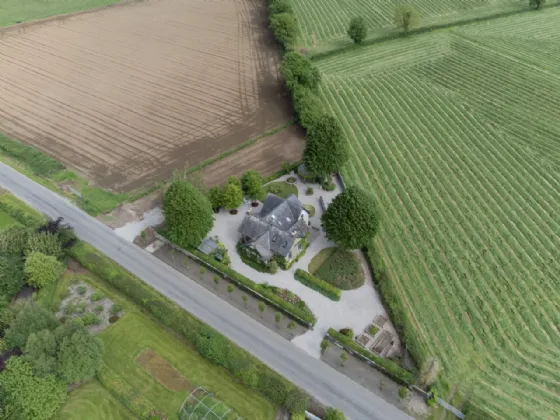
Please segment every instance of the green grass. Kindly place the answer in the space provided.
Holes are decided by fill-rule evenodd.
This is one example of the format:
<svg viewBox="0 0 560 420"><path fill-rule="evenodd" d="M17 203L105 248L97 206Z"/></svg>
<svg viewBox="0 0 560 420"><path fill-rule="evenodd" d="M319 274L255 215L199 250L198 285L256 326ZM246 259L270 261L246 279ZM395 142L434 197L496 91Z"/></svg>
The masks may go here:
<svg viewBox="0 0 560 420"><path fill-rule="evenodd" d="M310 217L313 217L315 215L315 211L316 211L314 206L313 205L305 204L304 207L309 213Z"/></svg>
<svg viewBox="0 0 560 420"><path fill-rule="evenodd" d="M308 269L313 276L321 266L336 252L337 248L335 247L331 247L323 249L313 257L309 264Z"/></svg>
<svg viewBox="0 0 560 420"><path fill-rule="evenodd" d="M61 410L54 416L53 420L132 420L137 418L133 414L109 393L96 379L72 391Z"/></svg>
<svg viewBox="0 0 560 420"><path fill-rule="evenodd" d="M265 200L267 193L272 193L282 198L286 198L292 194L298 197L298 190L296 186L288 183L284 181L280 181L278 182L273 182L266 185L262 187L261 192L261 200Z"/></svg>
<svg viewBox="0 0 560 420"><path fill-rule="evenodd" d="M0 211L0 230L4 229L8 227L17 223L19 223L14 219L7 213L1 210Z"/></svg>
<svg viewBox="0 0 560 420"><path fill-rule="evenodd" d="M268 400L234 380L228 372L215 366L200 356L197 351L174 337L151 319L138 312L128 312L123 318L99 335L104 345L104 363L138 392L152 402L172 419L177 418L177 413L189 391L176 392L168 390L161 383L146 372L134 359L145 349L151 348L164 358L194 386L203 386L246 419L274 419L276 409Z"/></svg>
<svg viewBox="0 0 560 420"><path fill-rule="evenodd" d="M14 24L18 21L24 22L72 12L94 8L117 3L118 0L19 0L2 0L0 7L0 26L5 26Z"/></svg>
<svg viewBox="0 0 560 420"><path fill-rule="evenodd" d="M310 267L315 270L313 274L319 278L342 290L348 290L357 288L362 286L365 280L363 271L359 260L355 253L334 248L334 250L322 255L319 253L314 259L319 257L317 262L310 261Z"/></svg>
<svg viewBox="0 0 560 420"><path fill-rule="evenodd" d="M44 308L56 312L62 300L70 285L72 280L75 276L72 272L66 271L61 277L58 282L46 286L38 290L36 297L36 302Z"/></svg>
<svg viewBox="0 0 560 420"><path fill-rule="evenodd" d="M476 407L483 408L489 417L505 419L560 418L560 369L560 337L558 330L560 311L560 257L560 117L560 62L559 58L560 10L553 8L461 27L453 31L441 31L350 50L316 62L324 77L319 92L327 108L338 116L351 146L351 159L342 171L347 183L363 186L377 198L381 224L375 247L390 279L382 285L389 308L403 308L399 322L405 326L408 349L421 359L436 355L443 364L440 385L460 385Z"/></svg>
<svg viewBox="0 0 560 420"><path fill-rule="evenodd" d="M300 29L299 45L309 49L320 50L329 44L340 46L353 44L346 33L351 18L358 16L363 17L367 22L370 38L390 35L398 32L394 27L393 21L396 5L405 3L414 5L421 17L418 27L428 27L456 22L462 20L475 19L512 11L528 10L528 1L508 0L414 0L407 1L399 0L384 0L378 1L358 0L342 2L335 0L290 0L299 23ZM557 0L549 0L550 3Z"/></svg>

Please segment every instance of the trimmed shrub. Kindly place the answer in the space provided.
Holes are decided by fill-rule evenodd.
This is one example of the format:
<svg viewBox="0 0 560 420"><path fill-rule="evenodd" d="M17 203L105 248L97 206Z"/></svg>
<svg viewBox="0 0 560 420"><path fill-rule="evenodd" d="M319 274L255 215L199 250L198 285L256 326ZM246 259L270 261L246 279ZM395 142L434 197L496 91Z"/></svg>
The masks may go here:
<svg viewBox="0 0 560 420"><path fill-rule="evenodd" d="M297 269L294 275L294 278L312 289L317 291L330 299L334 301L339 301L341 294L341 290L323 280L320 279L301 269Z"/></svg>
<svg viewBox="0 0 560 420"><path fill-rule="evenodd" d="M365 281L365 277L359 259L353 252L338 249L315 271L315 276L336 287L343 290L349 290L361 287Z"/></svg>
<svg viewBox="0 0 560 420"><path fill-rule="evenodd" d="M331 407L330 407L326 409L326 413L324 419L325 420L346 420L346 418L344 414L339 410L335 408Z"/></svg>
<svg viewBox="0 0 560 420"><path fill-rule="evenodd" d="M381 371L385 373L399 383L406 385L413 384L416 379L412 373L402 368L392 361L378 356L362 347L347 336L329 327L328 335L346 347L360 354L373 362L374 366L379 367Z"/></svg>
<svg viewBox="0 0 560 420"><path fill-rule="evenodd" d="M305 191L305 194L309 196L313 194L314 192L313 188L311 187L307 187Z"/></svg>
<svg viewBox="0 0 560 420"><path fill-rule="evenodd" d="M209 327L201 327L198 331L195 343L197 349L201 355L219 366L227 366L229 345L226 338Z"/></svg>

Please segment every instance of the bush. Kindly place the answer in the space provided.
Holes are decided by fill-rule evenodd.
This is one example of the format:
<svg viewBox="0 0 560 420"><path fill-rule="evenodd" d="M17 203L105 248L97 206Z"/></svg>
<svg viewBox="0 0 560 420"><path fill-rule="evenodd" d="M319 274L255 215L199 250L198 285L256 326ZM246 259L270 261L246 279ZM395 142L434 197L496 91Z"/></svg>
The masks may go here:
<svg viewBox="0 0 560 420"><path fill-rule="evenodd" d="M101 324L102 321L95 313L89 312L85 314L81 317L84 326L88 326L97 325Z"/></svg>
<svg viewBox="0 0 560 420"><path fill-rule="evenodd" d="M122 311L122 306L116 303L111 306L110 311L111 314L117 314Z"/></svg>
<svg viewBox="0 0 560 420"><path fill-rule="evenodd" d="M326 181L328 182L324 182L322 185L323 190L330 191L332 191L336 189L336 185L331 181Z"/></svg>
<svg viewBox="0 0 560 420"><path fill-rule="evenodd" d="M346 418L344 414L339 410L335 408L331 407L327 408L324 420L346 420Z"/></svg>
<svg viewBox="0 0 560 420"><path fill-rule="evenodd" d="M287 395L286 400L284 406L290 413L297 413L304 412L307 408L309 401L309 396L305 392L298 388L293 388Z"/></svg>
<svg viewBox="0 0 560 420"><path fill-rule="evenodd" d="M373 362L373 365L393 379L398 382L405 385L409 385L415 383L415 378L413 374L399 366L391 360L385 359L372 353L353 341L353 340L345 335L340 333L329 327L328 335L349 349L353 350L355 352L360 354Z"/></svg>
<svg viewBox="0 0 560 420"><path fill-rule="evenodd" d="M293 10L291 6L288 2L287 0L275 0L270 3L268 10L269 12L269 16L273 16L274 15L283 13L294 14Z"/></svg>
<svg viewBox="0 0 560 420"><path fill-rule="evenodd" d="M112 324L116 322L120 319L120 317L116 315L112 315L114 316L111 316L108 320L110 324Z"/></svg>
<svg viewBox="0 0 560 420"><path fill-rule="evenodd" d="M208 327L201 327L198 331L195 343L197 349L201 355L219 366L227 366L229 345L228 341L225 337Z"/></svg>
<svg viewBox="0 0 560 420"><path fill-rule="evenodd" d="M34 252L39 252L46 255L52 256L58 259L60 259L64 256L64 252L61 245L58 235L54 235L50 233L46 232L35 232L29 235L25 249L25 253L26 255L30 254Z"/></svg>
<svg viewBox="0 0 560 420"><path fill-rule="evenodd" d="M306 419L305 414L304 412L300 412L298 413L294 413L292 414L290 419L293 420L304 420Z"/></svg>
<svg viewBox="0 0 560 420"><path fill-rule="evenodd" d="M360 44L364 41L367 36L367 27L365 19L362 17L354 17L350 22L349 29L348 27L347 34L355 43Z"/></svg>
<svg viewBox="0 0 560 420"><path fill-rule="evenodd" d="M255 199L259 197L263 181L261 176L258 172L254 170L250 170L243 175L242 180L242 187L244 192L251 197Z"/></svg>
<svg viewBox="0 0 560 420"><path fill-rule="evenodd" d="M314 189L311 187L307 187L305 191L305 194L309 196L313 194L314 193Z"/></svg>
<svg viewBox="0 0 560 420"><path fill-rule="evenodd" d="M289 389L289 383L282 378L276 375L262 374L259 379L258 385L258 389L262 391L269 399L275 403L280 406L284 406L287 396Z"/></svg>
<svg viewBox="0 0 560 420"><path fill-rule="evenodd" d="M94 302L98 301L104 298L105 296L102 292L98 291L96 291L91 295L90 299Z"/></svg>
<svg viewBox="0 0 560 420"><path fill-rule="evenodd" d="M374 325L370 325L368 328L368 333L373 336L379 331L379 328Z"/></svg>
<svg viewBox="0 0 560 420"><path fill-rule="evenodd" d="M64 270L64 265L56 259L56 257L47 255L37 252L32 252L27 257L24 266L24 271L28 278L27 283L33 287L40 288L55 283L61 276Z"/></svg>
<svg viewBox="0 0 560 420"><path fill-rule="evenodd" d="M94 310L95 310L96 313L99 314L104 311L104 306L102 305L97 305Z"/></svg>
<svg viewBox="0 0 560 420"><path fill-rule="evenodd" d="M400 386L402 387L399 387L399 396L401 399L405 399L408 395L409 391L408 388L404 387Z"/></svg>
<svg viewBox="0 0 560 420"><path fill-rule="evenodd" d="M316 91L320 82L321 78L320 74L317 68L313 65L311 61L302 55L296 52L288 52L284 57L284 59L280 67L280 71L286 83L287 87L291 90L297 89L300 86L309 89L314 92Z"/></svg>
<svg viewBox="0 0 560 420"><path fill-rule="evenodd" d="M243 202L243 192L240 186L235 183L229 182L224 188L222 192L222 203L225 208L231 210L238 208Z"/></svg>
<svg viewBox="0 0 560 420"><path fill-rule="evenodd" d="M319 177L326 177L342 168L349 158L349 151L348 144L341 126L337 119L333 115L324 114L313 124L307 132L306 141L306 146L303 155L303 160L307 169L310 173Z"/></svg>
<svg viewBox="0 0 560 420"><path fill-rule="evenodd" d="M339 289L301 269L297 269L294 275L294 278L312 289L317 291L330 299L334 301L340 301L341 291Z"/></svg>
<svg viewBox="0 0 560 420"><path fill-rule="evenodd" d="M349 290L361 287L365 281L365 277L359 259L353 252L338 249L315 271L315 276L337 288L344 290Z"/></svg>
<svg viewBox="0 0 560 420"><path fill-rule="evenodd" d="M84 286L79 286L77 289L77 293L80 295L84 295L87 291L87 288Z"/></svg>
<svg viewBox="0 0 560 420"><path fill-rule="evenodd" d="M351 339L353 339L355 335L353 329L349 328L343 328L339 330L339 334L340 333Z"/></svg>
<svg viewBox="0 0 560 420"><path fill-rule="evenodd" d="M270 27L274 33L275 37L286 50L292 48L297 38L297 21L293 14L287 13L279 13L271 16L270 21Z"/></svg>
<svg viewBox="0 0 560 420"><path fill-rule="evenodd" d="M247 265L260 272L269 273L275 273L275 271L273 272L273 268L271 263L266 264L249 250L240 243L238 243L236 247L239 255L242 261ZM276 272L278 268L276 264Z"/></svg>

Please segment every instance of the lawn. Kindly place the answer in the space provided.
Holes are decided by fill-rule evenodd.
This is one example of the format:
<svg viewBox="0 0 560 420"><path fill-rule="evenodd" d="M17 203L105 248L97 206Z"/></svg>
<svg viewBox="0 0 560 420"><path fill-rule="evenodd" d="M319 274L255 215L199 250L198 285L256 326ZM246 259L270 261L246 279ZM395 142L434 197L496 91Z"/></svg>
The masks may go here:
<svg viewBox="0 0 560 420"><path fill-rule="evenodd" d="M392 307L403 308L398 321L405 324L408 349L422 359L436 355L442 362L441 384L450 389L458 385L470 394L472 405L486 410L488 417L504 419L560 418L560 337L558 333L560 292L560 219L560 102L559 9L551 9L414 36L353 49L315 61L323 76L319 92L326 107L339 118L350 144L351 158L342 171L347 184L359 185L373 194L378 202L381 224L375 247L376 264L385 264L389 280L381 289Z"/></svg>
<svg viewBox="0 0 560 420"><path fill-rule="evenodd" d="M53 420L132 420L137 418L125 407L96 380L92 381L79 387L71 392L63 407L53 418Z"/></svg>
<svg viewBox="0 0 560 420"><path fill-rule="evenodd" d="M120 0L22 0L2 0L0 7L0 26L6 26L14 24L19 21L24 22L48 17L83 10L99 7L116 3Z"/></svg>
<svg viewBox="0 0 560 420"><path fill-rule="evenodd" d="M345 251L335 247L322 249L310 262L309 267L310 273L338 288L344 290L354 289L363 286L365 279L364 274L358 257L352 251Z"/></svg>
<svg viewBox="0 0 560 420"><path fill-rule="evenodd" d="M288 183L284 181L277 182L273 182L266 185L261 188L261 201L265 199L268 193L272 193L282 198L286 198L292 194L298 197L298 190L296 186Z"/></svg>
<svg viewBox="0 0 560 420"><path fill-rule="evenodd" d="M272 403L253 391L234 380L228 372L212 364L200 356L198 352L171 335L160 325L141 313L132 311L99 335L104 345L104 363L139 393L154 404L171 419L176 419L179 408L192 389L198 386L203 386L244 418L251 419L274 420L276 410ZM167 376L160 375L159 380L147 372L147 367L142 367L136 359L145 349L150 349L171 365L191 386L188 390L174 391L167 388L174 388L170 385L164 386ZM177 382L175 373L173 383Z"/></svg>

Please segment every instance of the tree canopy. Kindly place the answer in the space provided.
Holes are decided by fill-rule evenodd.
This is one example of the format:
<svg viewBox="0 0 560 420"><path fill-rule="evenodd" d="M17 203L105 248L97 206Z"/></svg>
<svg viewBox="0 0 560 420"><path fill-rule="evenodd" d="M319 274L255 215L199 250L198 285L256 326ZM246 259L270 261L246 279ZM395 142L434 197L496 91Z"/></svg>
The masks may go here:
<svg viewBox="0 0 560 420"><path fill-rule="evenodd" d="M28 284L36 288L40 288L58 281L64 270L64 266L56 257L44 254L40 252L31 252L26 258L24 266L24 272L26 275Z"/></svg>
<svg viewBox="0 0 560 420"><path fill-rule="evenodd" d="M211 187L208 193L208 197L211 204L212 209L218 209L223 206L222 193L219 187Z"/></svg>
<svg viewBox="0 0 560 420"><path fill-rule="evenodd" d="M378 216L374 199L368 194L357 186L351 186L344 192L335 197L321 218L322 226L326 233L328 239L338 244L341 248L348 249L358 249L370 243L377 232L379 223Z"/></svg>
<svg viewBox="0 0 560 420"><path fill-rule="evenodd" d="M294 109L300 123L304 128L309 129L325 114L323 103L312 90L302 85L296 84L292 90L292 94Z"/></svg>
<svg viewBox="0 0 560 420"><path fill-rule="evenodd" d="M16 414L17 418L39 420L46 420L51 418L62 404L67 395L65 384L60 381L53 375L48 375L40 377L33 375L32 367L21 357L13 357L8 360L5 370L0 375L0 388L3 390L5 414L9 419L11 415Z"/></svg>
<svg viewBox="0 0 560 420"><path fill-rule="evenodd" d="M263 180L260 174L255 170L249 170L243 175L242 180L243 191L251 197L256 199L259 195L262 187Z"/></svg>
<svg viewBox="0 0 560 420"><path fill-rule="evenodd" d="M352 39L355 43L360 44L364 41L367 36L367 25L365 19L362 17L355 17L351 19L349 27L347 31L348 36Z"/></svg>
<svg viewBox="0 0 560 420"><path fill-rule="evenodd" d="M57 327L59 323L52 313L44 309L32 302L28 302L21 306L21 307L5 333L4 340L8 348L23 348L27 342L28 338L32 333L36 333L45 329L52 330Z"/></svg>
<svg viewBox="0 0 560 420"><path fill-rule="evenodd" d="M23 260L20 255L7 253L8 252L0 252L0 294L11 300L22 287L25 283L25 275L23 271Z"/></svg>
<svg viewBox="0 0 560 420"><path fill-rule="evenodd" d="M36 232L29 235L26 246L25 253L28 255L35 252L41 253L50 256L52 256L58 259L62 258L64 255L58 235L45 232Z"/></svg>
<svg viewBox="0 0 560 420"><path fill-rule="evenodd" d="M311 61L302 55L296 52L288 52L285 55L280 67L280 71L289 89L293 90L297 84L315 91L316 91L320 82L321 78L319 71L311 62Z"/></svg>
<svg viewBox="0 0 560 420"><path fill-rule="evenodd" d="M293 14L284 12L272 15L270 19L270 26L277 40L283 45L285 49L291 48L295 42L297 37L297 21Z"/></svg>
<svg viewBox="0 0 560 420"><path fill-rule="evenodd" d="M313 174L319 176L326 176L339 170L348 159L348 148L342 130L336 118L330 115L323 115L308 131L307 135L306 146L303 155L303 159L307 169Z"/></svg>
<svg viewBox="0 0 560 420"><path fill-rule="evenodd" d="M175 180L164 194L163 201L164 212L168 228L169 239L178 245L184 247L197 247L211 229L213 225L212 206L208 198L190 183L183 180Z"/></svg>
<svg viewBox="0 0 560 420"><path fill-rule="evenodd" d="M396 26L401 29L404 33L408 33L411 28L418 25L420 17L417 11L412 4L408 4L398 5L395 10L395 14L394 21Z"/></svg>
<svg viewBox="0 0 560 420"><path fill-rule="evenodd" d="M293 14L293 10L290 4L287 0L272 0L270 3L268 8L269 12L269 16L272 16L276 14L284 13Z"/></svg>
<svg viewBox="0 0 560 420"><path fill-rule="evenodd" d="M242 204L243 200L243 192L240 186L235 183L229 182L224 188L222 192L222 203L225 208L230 210L238 208Z"/></svg>
<svg viewBox="0 0 560 420"><path fill-rule="evenodd" d="M531 7L535 9L539 9L545 2L545 0L529 0L529 3Z"/></svg>

